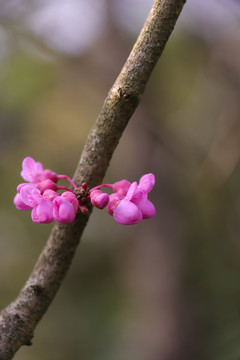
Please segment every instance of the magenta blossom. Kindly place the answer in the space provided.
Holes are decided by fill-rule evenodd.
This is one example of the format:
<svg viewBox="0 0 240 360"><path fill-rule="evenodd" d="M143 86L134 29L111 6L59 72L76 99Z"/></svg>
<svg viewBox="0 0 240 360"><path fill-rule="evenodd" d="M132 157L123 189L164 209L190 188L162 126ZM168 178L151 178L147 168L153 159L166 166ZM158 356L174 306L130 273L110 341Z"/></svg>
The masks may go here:
<svg viewBox="0 0 240 360"><path fill-rule="evenodd" d="M109 201L109 195L105 193L104 193L100 190L93 190L90 194L90 199L93 205L98 208L101 209L102 209L108 205Z"/></svg>
<svg viewBox="0 0 240 360"><path fill-rule="evenodd" d="M126 225L130 225L135 224L141 221L143 217L141 212L137 205L132 202L133 198L139 198L139 196L137 192L137 182L133 182L135 183L132 183L125 197L123 197L120 201L119 197L114 201L112 203L111 211L113 214L114 219L121 224Z"/></svg>
<svg viewBox="0 0 240 360"><path fill-rule="evenodd" d="M48 189L44 191L43 196L44 199L49 200L50 200L52 203L54 199L58 196L60 195L57 192L50 189Z"/></svg>
<svg viewBox="0 0 240 360"><path fill-rule="evenodd" d="M155 178L153 174L147 174L140 178L139 185L134 181L130 186L126 195L123 199L119 199L119 198L112 202L110 212L112 212L115 220L121 224L128 225L135 224L139 222L143 219L147 219L155 216L156 211L154 206L150 200L148 200L147 195L152 189L155 182Z"/></svg>
<svg viewBox="0 0 240 360"><path fill-rule="evenodd" d="M27 157L23 160L22 164L22 168L21 175L23 179L31 183L36 183L49 179L53 181L53 182L57 182L58 179L57 174L48 169L46 170L45 171L41 162L37 162L31 157Z"/></svg>
<svg viewBox="0 0 240 360"><path fill-rule="evenodd" d="M128 225L135 224L139 222L143 219L147 219L152 217L155 215L156 211L154 206L150 200L148 200L148 194L152 189L155 183L155 177L151 172L141 177L138 186L137 182L130 183L130 182L126 180L122 180L113 184L103 184L98 186L94 188L90 191L91 195L90 195L93 205L97 207L94 202L94 194L99 188L106 187L112 188L113 192L109 197L109 202L107 206L107 210L109 214L113 216L115 220L121 224Z"/></svg>
<svg viewBox="0 0 240 360"><path fill-rule="evenodd" d="M63 193L62 192L61 198L71 203L73 207L75 213L77 213L77 212L79 205L78 201L76 197L72 192L68 191L67 191Z"/></svg>
<svg viewBox="0 0 240 360"><path fill-rule="evenodd" d="M58 190L58 185L57 187L56 183L49 179L47 179L45 180L40 182L36 184L35 183L36 188L40 190L42 192L40 193L44 193L47 190L51 190L55 191Z"/></svg>
<svg viewBox="0 0 240 360"><path fill-rule="evenodd" d="M40 190L35 187L36 186L32 184L28 184L24 186L21 186L20 191L20 193L16 195L16 197L20 197L21 202L30 209L31 207L32 211L32 220L37 223L49 223L53 221L53 206L52 202L44 198L41 194Z"/></svg>
<svg viewBox="0 0 240 360"><path fill-rule="evenodd" d="M23 161L21 175L26 182L18 185L17 190L17 194L14 199L14 203L17 209L22 210L32 210L32 220L37 223L49 223L55 220L61 223L67 224L73 222L78 211L85 215L89 210L89 199L95 207L102 209L107 206L107 211L119 224L129 225L138 223L143 219L147 219L153 217L156 213L154 205L148 198L148 194L152 189L155 183L155 176L150 173L141 177L139 183L135 182L131 183L125 179L111 184L105 184L99 185L90 190L85 182L79 187L66 175L59 175L48 169L44 170L43 165L30 157L26 157ZM58 186L57 183L61 179L66 179L72 186L74 190L64 186ZM99 189L105 187L109 188L113 191L110 196ZM61 190L61 194L56 193Z"/></svg>
<svg viewBox="0 0 240 360"><path fill-rule="evenodd" d="M17 193L14 198L14 203L17 209L20 210L27 210L32 209L32 207L27 205L23 202L21 197L19 193Z"/></svg>
<svg viewBox="0 0 240 360"><path fill-rule="evenodd" d="M126 195L131 184L130 182L124 179L123 180L116 182L112 185L113 192L115 193L119 193L125 196Z"/></svg>
<svg viewBox="0 0 240 360"><path fill-rule="evenodd" d="M26 185L21 187L20 190L20 194L21 198L24 203L32 208L37 206L40 203L43 198L39 189L36 188L35 185L31 184L26 184Z"/></svg>
<svg viewBox="0 0 240 360"><path fill-rule="evenodd" d="M75 219L76 213L73 205L70 201L66 200L61 196L57 196L53 201L53 216L55 220L61 223L66 223L66 224L70 223Z"/></svg>
<svg viewBox="0 0 240 360"><path fill-rule="evenodd" d="M109 197L109 202L107 208L107 212L112 216L113 216L113 212L120 202L120 201L124 199L124 195L123 195L119 193L112 193Z"/></svg>
<svg viewBox="0 0 240 360"><path fill-rule="evenodd" d="M64 192L61 196L51 189L44 190L44 192L41 196L41 191L33 184L28 184L24 186L21 186L19 195L18 193L15 201L15 205L22 209L32 209L32 220L36 223L51 223L54 219L62 223L69 223L73 221L77 212L78 208L78 202L75 196L72 192Z"/></svg>
<svg viewBox="0 0 240 360"><path fill-rule="evenodd" d="M50 201L43 198L39 203L39 204L32 209L32 213L31 214L33 222L38 223L50 223L54 220L53 213L53 203Z"/></svg>
<svg viewBox="0 0 240 360"><path fill-rule="evenodd" d="M152 189L155 183L155 178L154 174L150 173L148 174L146 174L141 177L139 183L139 187L146 191L146 193L149 193Z"/></svg>
<svg viewBox="0 0 240 360"><path fill-rule="evenodd" d="M51 222L55 219L60 222L67 223L73 221L79 207L78 201L72 190L64 186L58 186L56 183L61 179L67 179L75 189L77 188L76 184L66 175L58 175L49 169L45 170L40 162L36 162L32 157L26 157L23 161L21 175L25 181L28 181L28 183L19 184L17 188L17 194L14 199L14 203L17 208L21 210L25 210L32 209L32 221L39 223L47 223ZM68 190L61 194L61 195L56 192L59 190ZM87 212L88 208L85 206L83 210ZM55 202L55 198L59 198Z"/></svg>

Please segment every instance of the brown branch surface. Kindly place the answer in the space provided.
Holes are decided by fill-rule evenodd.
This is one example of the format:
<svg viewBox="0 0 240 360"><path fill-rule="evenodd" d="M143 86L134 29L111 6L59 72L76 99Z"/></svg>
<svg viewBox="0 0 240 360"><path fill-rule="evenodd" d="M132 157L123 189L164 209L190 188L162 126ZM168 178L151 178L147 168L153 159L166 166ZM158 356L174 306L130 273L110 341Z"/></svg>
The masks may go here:
<svg viewBox="0 0 240 360"><path fill-rule="evenodd" d="M163 50L186 0L155 0L152 8L141 32L125 64L114 84L108 94L95 125L89 135L73 180L80 186L85 181L91 187L101 183L106 171L113 153L128 122L139 102L152 71ZM72 260L82 233L87 223L89 216L79 214L73 223L68 225L60 224L55 225L49 238L28 280L16 299L1 311L0 316L0 360L10 360L22 345L31 345L35 327L48 308L67 272Z"/></svg>

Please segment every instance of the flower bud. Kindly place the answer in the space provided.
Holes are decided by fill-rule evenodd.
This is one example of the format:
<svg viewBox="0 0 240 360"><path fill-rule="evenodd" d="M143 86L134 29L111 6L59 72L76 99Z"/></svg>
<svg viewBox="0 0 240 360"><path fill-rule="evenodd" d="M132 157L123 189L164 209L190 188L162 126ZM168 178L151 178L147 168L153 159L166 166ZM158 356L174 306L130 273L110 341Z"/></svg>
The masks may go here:
<svg viewBox="0 0 240 360"><path fill-rule="evenodd" d="M102 209L108 205L109 201L109 195L99 190L93 190L90 195L90 199L92 204L96 207L100 209Z"/></svg>
<svg viewBox="0 0 240 360"><path fill-rule="evenodd" d="M116 192L121 194L125 196L126 195L131 184L130 182L124 179L120 181L114 183L112 187L113 189L114 194Z"/></svg>
<svg viewBox="0 0 240 360"><path fill-rule="evenodd" d="M68 201L63 199L62 196L59 196L55 198L53 202L53 216L55 220L61 223L71 223L75 218L76 213L75 213L73 205Z"/></svg>
<svg viewBox="0 0 240 360"><path fill-rule="evenodd" d="M52 180L48 179L43 181L42 181L38 183L35 185L37 189L38 188L41 192L42 193L43 193L47 190L49 189L55 191L59 188L57 186Z"/></svg>
<svg viewBox="0 0 240 360"><path fill-rule="evenodd" d="M75 195L73 195L75 194L69 191L65 191L67 192L62 193L61 197L65 200L69 201L73 206L75 213L77 213L78 208L79 204L77 199Z"/></svg>

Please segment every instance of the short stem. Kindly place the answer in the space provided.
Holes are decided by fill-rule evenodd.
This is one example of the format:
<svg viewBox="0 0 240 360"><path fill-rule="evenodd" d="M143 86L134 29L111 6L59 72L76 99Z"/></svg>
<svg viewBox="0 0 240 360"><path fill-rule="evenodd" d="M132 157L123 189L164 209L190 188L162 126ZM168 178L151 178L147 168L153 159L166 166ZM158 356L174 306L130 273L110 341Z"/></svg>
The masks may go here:
<svg viewBox="0 0 240 360"><path fill-rule="evenodd" d="M91 193L93 190L97 190L104 187L112 188L113 190L113 185L111 184L103 184L99 185L91 189L90 190Z"/></svg>
<svg viewBox="0 0 240 360"><path fill-rule="evenodd" d="M75 190L77 187L77 186L73 181L73 180L66 175L58 175L58 179L65 179L69 181L69 182L74 188Z"/></svg>
<svg viewBox="0 0 240 360"><path fill-rule="evenodd" d="M69 191L73 193L74 191L73 190L68 188L68 187L63 186L59 186L58 185L57 190L65 190Z"/></svg>

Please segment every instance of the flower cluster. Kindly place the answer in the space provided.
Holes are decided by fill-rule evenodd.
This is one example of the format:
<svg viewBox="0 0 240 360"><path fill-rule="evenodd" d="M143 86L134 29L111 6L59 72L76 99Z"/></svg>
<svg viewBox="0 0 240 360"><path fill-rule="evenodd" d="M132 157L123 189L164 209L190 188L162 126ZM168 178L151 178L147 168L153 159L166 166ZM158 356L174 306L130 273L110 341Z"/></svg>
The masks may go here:
<svg viewBox="0 0 240 360"><path fill-rule="evenodd" d="M64 178L68 180L72 185L77 186L66 175L58 175L50 170L44 170L43 166L40 162L36 162L32 157L26 157L23 161L21 175L24 180L29 182L19 184L17 188L17 193L14 199L15 206L20 210L25 210L32 209L32 220L36 223L49 223L55 220L62 223L69 223L74 220L79 206L78 201L72 190L65 187L57 185L58 180ZM59 190L68 190L60 194L56 193Z"/></svg>
<svg viewBox="0 0 240 360"><path fill-rule="evenodd" d="M97 207L100 208L107 206L107 210L110 215L112 215L117 222L124 225L130 225L138 223L143 219L147 219L152 217L156 214L155 208L151 201L148 198L148 194L152 189L155 183L155 177L152 173L144 175L140 178L139 185L135 182L131 183L126 180L122 180L113 184L106 184L100 185L90 190L90 196L92 204ZM109 196L100 190L98 190L103 187L110 187L114 192Z"/></svg>
<svg viewBox="0 0 240 360"><path fill-rule="evenodd" d="M143 219L147 219L155 216L155 208L148 198L148 194L152 189L155 182L155 178L153 174L147 174L141 177L138 185L136 181L131 184L128 180L122 180L113 184L101 184L90 190L85 182L80 188L66 175L59 175L48 169L44 170L43 165L30 157L26 157L23 161L21 175L23 179L28 182L19 184L17 188L17 193L14 199L14 203L17 209L22 210L31 210L32 220L36 223L49 223L55 220L61 223L70 223L74 220L78 210L84 213L88 212L88 202L91 201L92 205L100 209L107 207L107 211L118 223L126 225L135 224L139 222ZM58 186L57 183L61 179L67 179L74 189L63 186ZM112 188L113 193L110 195L99 190L104 187ZM62 193L57 193L60 189Z"/></svg>

